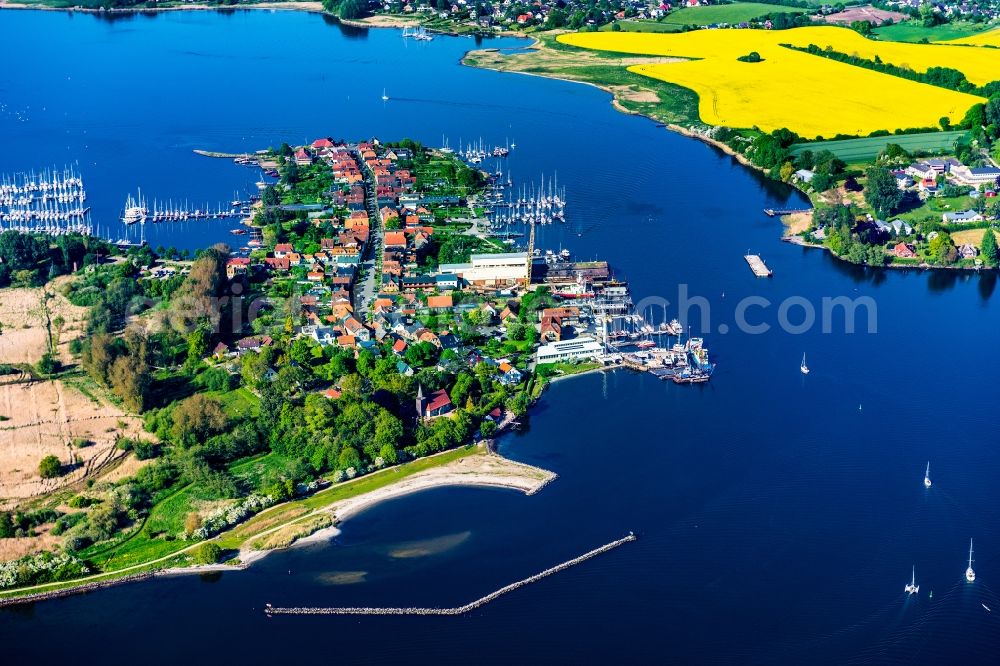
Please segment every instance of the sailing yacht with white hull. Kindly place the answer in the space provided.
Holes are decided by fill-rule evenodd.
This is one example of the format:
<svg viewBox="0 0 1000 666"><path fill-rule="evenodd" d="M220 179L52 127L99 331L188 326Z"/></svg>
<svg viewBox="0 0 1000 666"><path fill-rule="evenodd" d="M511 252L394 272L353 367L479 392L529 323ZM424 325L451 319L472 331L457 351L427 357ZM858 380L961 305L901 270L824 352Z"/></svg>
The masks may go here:
<svg viewBox="0 0 1000 666"><path fill-rule="evenodd" d="M925 488L929 488L933 485L929 477L929 460L925 471L924 484Z"/></svg>
<svg viewBox="0 0 1000 666"><path fill-rule="evenodd" d="M970 547L968 565L965 575L967 582L975 582L975 574L974 570L972 566L973 560L973 541L970 537Z"/></svg>
<svg viewBox="0 0 1000 666"><path fill-rule="evenodd" d="M917 594L919 591L919 585L915 584L915 565L912 571L911 582L905 585L904 591L909 594Z"/></svg>

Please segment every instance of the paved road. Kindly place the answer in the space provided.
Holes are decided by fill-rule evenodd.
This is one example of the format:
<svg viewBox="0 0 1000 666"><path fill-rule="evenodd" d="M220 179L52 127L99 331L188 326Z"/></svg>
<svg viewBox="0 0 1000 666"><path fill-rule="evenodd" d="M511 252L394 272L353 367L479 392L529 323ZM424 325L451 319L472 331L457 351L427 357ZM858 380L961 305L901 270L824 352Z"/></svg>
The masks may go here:
<svg viewBox="0 0 1000 666"><path fill-rule="evenodd" d="M383 230L381 226L378 211L373 175L358 157L365 174L366 200L366 209L369 215L370 223L370 235L368 245L360 267L365 273L364 277L354 285L353 302L356 315L367 318L367 311L375 296L380 285L380 279L377 258L381 256L383 244Z"/></svg>

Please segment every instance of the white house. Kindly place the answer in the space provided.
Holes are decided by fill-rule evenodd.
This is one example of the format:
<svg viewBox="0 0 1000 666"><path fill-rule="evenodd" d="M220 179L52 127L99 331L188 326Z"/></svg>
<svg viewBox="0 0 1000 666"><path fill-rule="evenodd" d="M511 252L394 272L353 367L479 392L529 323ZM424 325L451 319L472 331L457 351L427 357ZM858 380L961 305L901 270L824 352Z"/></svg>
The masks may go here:
<svg viewBox="0 0 1000 666"><path fill-rule="evenodd" d="M983 221L982 215L973 210L969 210L955 213L947 212L942 214L942 221L945 223L958 224Z"/></svg>

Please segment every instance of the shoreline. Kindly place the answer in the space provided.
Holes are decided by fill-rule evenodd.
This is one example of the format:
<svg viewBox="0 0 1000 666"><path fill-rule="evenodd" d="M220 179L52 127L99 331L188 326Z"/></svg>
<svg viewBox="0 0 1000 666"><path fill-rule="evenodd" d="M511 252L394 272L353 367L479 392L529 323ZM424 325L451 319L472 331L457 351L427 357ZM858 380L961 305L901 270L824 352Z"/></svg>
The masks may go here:
<svg viewBox="0 0 1000 666"><path fill-rule="evenodd" d="M924 263L916 264L898 264L890 263L879 266L872 266L865 264L859 264L852 262L837 254L824 245L809 242L797 236L784 235L779 239L783 242L809 249L824 251L830 254L837 260L852 266L856 266L864 268L921 271L951 271L980 273L1000 270L1000 267L976 266L947 266Z"/></svg>
<svg viewBox="0 0 1000 666"><path fill-rule="evenodd" d="M750 160L727 145L694 129L674 123L667 123L640 112L629 109L622 105L617 91L606 85L594 82L535 72L522 71L470 64L466 60L467 56L476 51L499 51L499 48L471 49L459 62L463 66L508 74L516 74L536 77L570 83L588 85L611 95L611 106L617 111L627 115L645 118L668 130L686 137L698 140L715 147L735 159L745 167L767 174L767 170L753 164ZM531 40L531 44L525 46L524 50L537 50L544 46L535 36L517 35ZM815 207L808 194L793 183L786 183L782 181L776 181L787 185L800 193L810 201L810 206Z"/></svg>
<svg viewBox="0 0 1000 666"><path fill-rule="evenodd" d="M185 554L204 543L216 542L230 531L244 527L268 511L262 512L211 539L197 542L165 557L121 570L122 576L115 576L115 572L102 573L83 578L81 585L74 585L72 580L43 583L23 588L27 593L19 596L16 589L0 590L0 600L0 608L64 597L156 577L244 570L273 552L328 540L340 534L343 522L383 502L427 490L450 487L493 488L520 491L527 497L537 493L559 476L555 472L516 461L489 451L479 444L473 452L439 466L421 470L387 485L346 498L335 499L307 513L260 532L247 535L241 542L237 564L215 564L154 568L159 562L165 563ZM253 549L248 544L314 516L330 513L334 523L297 538L285 546L262 550ZM45 592L45 587L55 587L62 585L70 586ZM291 504L286 502L268 508L272 510ZM453 449L435 455L453 453ZM370 475L355 478L367 479Z"/></svg>

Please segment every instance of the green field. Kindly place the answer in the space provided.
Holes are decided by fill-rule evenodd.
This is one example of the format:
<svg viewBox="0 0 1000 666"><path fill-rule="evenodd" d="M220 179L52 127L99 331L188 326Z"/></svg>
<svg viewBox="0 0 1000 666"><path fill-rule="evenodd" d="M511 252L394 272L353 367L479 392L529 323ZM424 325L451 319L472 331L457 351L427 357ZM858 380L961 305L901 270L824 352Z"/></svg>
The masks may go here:
<svg viewBox="0 0 1000 666"><path fill-rule="evenodd" d="M898 135L831 141L803 143L792 145L791 150L793 155L809 149L815 153L821 150L828 150L849 164L873 160L890 142L899 145L909 153L922 152L934 153L951 150L956 140L963 135L965 131L950 131L946 132L933 132L920 134Z"/></svg>
<svg viewBox="0 0 1000 666"><path fill-rule="evenodd" d="M613 23L608 23L603 25L598 28L599 31L607 32L612 30L611 25L617 25L624 32L638 32L661 33L679 32L683 28L681 24L662 22L651 20L624 20Z"/></svg>
<svg viewBox="0 0 1000 666"><path fill-rule="evenodd" d="M925 39L931 42L951 40L969 36L990 28L987 24L979 24L968 22L955 22L936 26L931 28L925 27L918 21L909 21L879 28L874 31L880 39L885 41L918 42Z"/></svg>
<svg viewBox="0 0 1000 666"><path fill-rule="evenodd" d="M751 2L741 2L733 4L683 8L672 12L662 19L661 24L688 25L707 25L723 23L733 24L746 21L769 14L780 13L805 12L809 10L779 5Z"/></svg>

